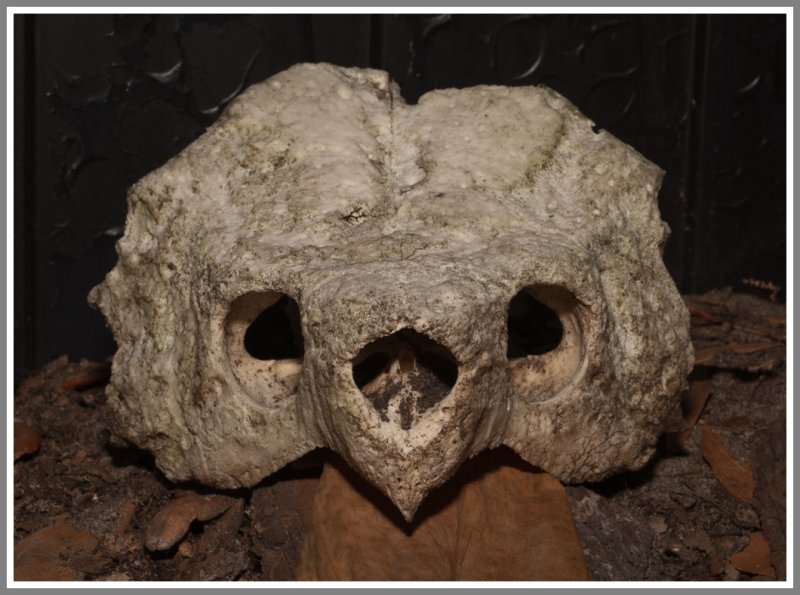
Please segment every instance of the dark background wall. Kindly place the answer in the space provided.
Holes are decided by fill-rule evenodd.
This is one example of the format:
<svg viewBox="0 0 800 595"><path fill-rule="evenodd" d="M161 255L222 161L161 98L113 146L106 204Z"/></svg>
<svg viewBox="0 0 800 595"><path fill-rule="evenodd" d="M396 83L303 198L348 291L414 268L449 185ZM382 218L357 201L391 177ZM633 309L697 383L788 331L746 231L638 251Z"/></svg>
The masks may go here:
<svg viewBox="0 0 800 595"><path fill-rule="evenodd" d="M412 104L428 89L486 84L523 85L545 83L563 94L599 125L627 142L668 172L660 196L661 215L673 229L664 258L681 291L698 292L726 284L745 291L742 280L749 277L785 286L786 189L785 172L786 119L785 90L786 23L783 15L529 15L377 15L242 15L208 16L41 15L15 17L15 370L16 374L61 355L101 359L113 353L114 344L100 314L86 306L86 294L115 264L114 244L121 234L126 211L125 188L184 148L217 118L228 101L245 87L304 60L387 69Z"/></svg>

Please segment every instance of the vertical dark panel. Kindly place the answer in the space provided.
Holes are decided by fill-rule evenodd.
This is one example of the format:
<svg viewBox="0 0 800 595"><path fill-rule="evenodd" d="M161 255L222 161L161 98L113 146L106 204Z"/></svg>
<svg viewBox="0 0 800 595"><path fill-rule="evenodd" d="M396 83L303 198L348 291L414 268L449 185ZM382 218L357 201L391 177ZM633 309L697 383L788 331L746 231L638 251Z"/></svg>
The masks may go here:
<svg viewBox="0 0 800 595"><path fill-rule="evenodd" d="M687 149L687 197L686 230L684 245L684 258L686 274L684 280L684 291L692 291L696 287L694 274L695 258L698 236L697 229L699 213L703 212L704 207L702 203L704 178L706 174L704 155L706 140L706 107L708 78L710 74L708 66L709 52L709 15L698 15L693 26L692 71L692 110L690 120L690 139Z"/></svg>
<svg viewBox="0 0 800 595"><path fill-rule="evenodd" d="M313 53L312 60L318 62L327 62L343 66L366 67L370 66L370 52L371 48L370 21L369 15L328 15L311 15L311 31L313 47Z"/></svg>
<svg viewBox="0 0 800 595"><path fill-rule="evenodd" d="M98 261L93 247L107 229L113 235L125 212L125 187L133 178L125 175L124 160L113 140L114 113L109 107L113 76L121 76L123 85L128 78L113 66L122 60L114 39L113 16L62 17L36 16L36 25L36 195L34 234L37 243L36 266L38 297L36 302L37 344L36 364L78 348L94 358L111 350L111 340L101 317L86 306L85 297L92 284L101 281L109 261Z"/></svg>
<svg viewBox="0 0 800 595"><path fill-rule="evenodd" d="M33 186L35 175L33 159L35 122L33 105L34 99L34 36L32 16L14 15L14 32L14 206L14 351L15 355L14 372L15 378L19 378L22 371L27 368L34 359L36 346L36 332L34 320L36 293L36 271L34 266L36 246L32 232L35 196Z"/></svg>
<svg viewBox="0 0 800 595"><path fill-rule="evenodd" d="M665 171L659 202L662 218L670 224L671 233L665 248L664 258L673 277L680 287L686 287L687 275L685 247L687 240L689 153L693 92L693 54L696 17L689 15L650 15L642 18L641 34L642 64L641 100L642 106L642 152Z"/></svg>
<svg viewBox="0 0 800 595"><path fill-rule="evenodd" d="M695 155L697 174L694 180L696 197L692 215L693 229L692 290L702 291L721 285L742 286L742 278L753 277L785 286L786 179L785 175L786 143L785 92L785 17L781 15L714 15L709 17L705 45L707 49L706 66L699 118L701 125Z"/></svg>
<svg viewBox="0 0 800 595"><path fill-rule="evenodd" d="M313 60L313 44L311 28L311 17L307 15L290 15L254 15L247 20L258 33L260 39L258 52L254 60L246 81L245 86L261 81L290 67L297 62Z"/></svg>

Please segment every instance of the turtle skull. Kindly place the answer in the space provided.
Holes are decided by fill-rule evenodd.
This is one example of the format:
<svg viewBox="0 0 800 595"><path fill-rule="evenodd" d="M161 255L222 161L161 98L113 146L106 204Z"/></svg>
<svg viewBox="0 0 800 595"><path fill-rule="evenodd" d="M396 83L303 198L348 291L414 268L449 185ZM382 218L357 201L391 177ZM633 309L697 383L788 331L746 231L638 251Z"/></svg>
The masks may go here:
<svg viewBox="0 0 800 595"><path fill-rule="evenodd" d="M104 313L118 342L108 394L117 433L154 452L158 466L173 480L195 479L222 488L252 485L315 447L329 447L388 495L409 520L427 493L450 477L466 458L504 443L529 462L568 482L595 480L645 463L693 363L687 312L660 256L668 230L659 215L656 198L663 173L634 150L591 124L573 105L548 88L484 86L428 92L416 105L407 105L385 72L319 64L296 66L244 91L198 141L131 187L125 236L118 243L119 263L89 297Z"/></svg>

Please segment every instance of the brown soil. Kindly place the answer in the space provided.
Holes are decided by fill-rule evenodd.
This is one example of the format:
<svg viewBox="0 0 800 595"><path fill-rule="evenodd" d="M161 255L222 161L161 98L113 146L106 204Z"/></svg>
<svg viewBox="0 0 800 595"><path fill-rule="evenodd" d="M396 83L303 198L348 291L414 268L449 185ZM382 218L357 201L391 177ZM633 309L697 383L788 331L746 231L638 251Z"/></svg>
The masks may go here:
<svg viewBox="0 0 800 595"><path fill-rule="evenodd" d="M14 530L16 579L24 580L291 580L295 575L325 452L315 452L267 479L253 489L222 492L192 484L174 485L155 470L150 454L119 443L106 431L103 385L106 369L90 362L72 363L61 357L21 382L15 394ZM657 456L646 469L622 475L598 484L567 487L567 496L583 546L591 580L785 580L785 464L786 458L785 307L721 289L705 295L686 297L693 315L693 332L698 362L681 412L676 412L671 434L664 436Z"/></svg>

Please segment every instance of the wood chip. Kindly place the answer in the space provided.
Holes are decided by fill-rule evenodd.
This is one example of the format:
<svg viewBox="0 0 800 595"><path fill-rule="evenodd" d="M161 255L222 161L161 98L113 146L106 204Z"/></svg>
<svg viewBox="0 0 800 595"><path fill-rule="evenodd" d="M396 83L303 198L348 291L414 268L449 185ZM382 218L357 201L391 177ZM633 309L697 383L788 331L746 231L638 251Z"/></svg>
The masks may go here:
<svg viewBox="0 0 800 595"><path fill-rule="evenodd" d="M16 461L23 456L36 453L40 449L41 439L39 433L31 427L22 422L14 421L14 460Z"/></svg>
<svg viewBox="0 0 800 595"><path fill-rule="evenodd" d="M746 463L735 458L726 447L722 439L708 426L703 426L701 440L701 448L704 459L708 462L715 476L732 495L741 500L747 502L752 501L755 484L751 469Z"/></svg>
<svg viewBox="0 0 800 595"><path fill-rule="evenodd" d="M161 551L169 549L181 540L187 533L192 522L197 520L203 522L213 519L225 512L236 500L228 496L216 495L186 495L170 502L161 509L150 522L145 532L145 547L151 551Z"/></svg>
<svg viewBox="0 0 800 595"><path fill-rule="evenodd" d="M740 571L750 574L775 578L775 572L770 562L770 547L761 532L756 532L751 535L749 544L741 551L731 556L730 560L733 567Z"/></svg>

